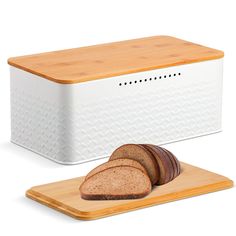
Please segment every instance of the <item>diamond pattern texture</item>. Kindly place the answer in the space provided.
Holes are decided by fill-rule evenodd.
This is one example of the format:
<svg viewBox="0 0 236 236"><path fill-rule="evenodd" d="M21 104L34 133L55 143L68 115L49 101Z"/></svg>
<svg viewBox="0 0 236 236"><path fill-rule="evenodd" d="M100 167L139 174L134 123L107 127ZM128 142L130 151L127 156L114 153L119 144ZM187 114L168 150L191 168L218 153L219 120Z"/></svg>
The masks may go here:
<svg viewBox="0 0 236 236"><path fill-rule="evenodd" d="M61 104L57 101L49 100L42 94L36 95L32 91L12 85L11 93L12 141L36 152L58 162L67 164L74 163L78 163L90 160L109 156L116 147L124 143L148 143L163 144L168 142L180 140L218 131L221 129L221 89L214 79L205 82L199 81L191 81L187 83L168 83L168 86L152 86L147 93L144 89L138 89L131 93L125 92L124 88L119 88L123 92L108 96L101 96L88 102L82 101Z"/></svg>

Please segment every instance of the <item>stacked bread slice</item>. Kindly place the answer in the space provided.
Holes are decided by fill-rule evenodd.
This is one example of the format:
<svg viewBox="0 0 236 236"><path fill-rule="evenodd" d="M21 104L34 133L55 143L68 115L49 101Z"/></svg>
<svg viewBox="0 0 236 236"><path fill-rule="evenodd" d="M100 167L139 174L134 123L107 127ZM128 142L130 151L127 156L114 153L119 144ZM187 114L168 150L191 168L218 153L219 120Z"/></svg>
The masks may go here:
<svg viewBox="0 0 236 236"><path fill-rule="evenodd" d="M161 147L150 144L125 144L116 149L112 154L109 161L97 167L88 173L80 188L81 198L89 200L107 200L130 199L134 199L143 197L149 194L152 190L152 186L166 184L178 176L181 170L180 164L176 157L169 151Z"/></svg>

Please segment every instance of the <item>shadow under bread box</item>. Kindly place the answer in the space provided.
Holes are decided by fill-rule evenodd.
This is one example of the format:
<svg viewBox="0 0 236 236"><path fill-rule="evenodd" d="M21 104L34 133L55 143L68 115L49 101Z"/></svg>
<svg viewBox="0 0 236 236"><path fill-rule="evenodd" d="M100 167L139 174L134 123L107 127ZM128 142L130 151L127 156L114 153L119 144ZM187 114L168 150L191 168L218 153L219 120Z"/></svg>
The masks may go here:
<svg viewBox="0 0 236 236"><path fill-rule="evenodd" d="M9 59L11 78L11 141L57 162L67 164L79 163L109 156L114 149L123 143L147 143L162 144L221 131L222 72L224 52L168 36L151 37L112 43L18 57Z"/></svg>

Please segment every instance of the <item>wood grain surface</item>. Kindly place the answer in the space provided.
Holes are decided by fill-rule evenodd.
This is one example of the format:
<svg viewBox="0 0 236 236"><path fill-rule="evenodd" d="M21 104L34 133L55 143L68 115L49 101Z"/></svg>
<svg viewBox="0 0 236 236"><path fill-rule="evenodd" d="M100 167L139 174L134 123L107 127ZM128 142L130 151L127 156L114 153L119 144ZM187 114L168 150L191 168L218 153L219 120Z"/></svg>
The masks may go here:
<svg viewBox="0 0 236 236"><path fill-rule="evenodd" d="M225 54L221 51L206 47L169 36L155 36L144 38L124 41L84 47L58 51L57 51L25 56L9 58L8 63L13 66L55 82L67 84L76 83L117 76L126 74L185 64L221 58Z"/></svg>
<svg viewBox="0 0 236 236"><path fill-rule="evenodd" d="M182 172L176 179L162 186L156 186L150 194L144 198L132 200L104 200L106 201L83 200L80 196L79 187L85 177L81 177L57 182L34 187L30 189L26 192L26 196L47 206L55 209L77 219L90 220L117 214L154 205L160 204L185 198L195 196L212 192L229 188L233 186L233 181L225 177L185 163L181 163Z"/></svg>

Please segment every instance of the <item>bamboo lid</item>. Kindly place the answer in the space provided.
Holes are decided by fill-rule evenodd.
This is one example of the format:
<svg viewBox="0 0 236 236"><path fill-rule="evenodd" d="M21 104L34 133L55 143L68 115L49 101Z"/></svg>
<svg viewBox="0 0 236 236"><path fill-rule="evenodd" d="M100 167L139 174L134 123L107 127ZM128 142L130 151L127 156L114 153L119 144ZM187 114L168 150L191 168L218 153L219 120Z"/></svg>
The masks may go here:
<svg viewBox="0 0 236 236"><path fill-rule="evenodd" d="M8 62L10 65L58 83L67 84L77 83L105 78L138 72L179 65L221 58L224 56L224 52L206 47L169 36L155 36L144 38L110 43L71 49L57 51L17 57L9 58Z"/></svg>

